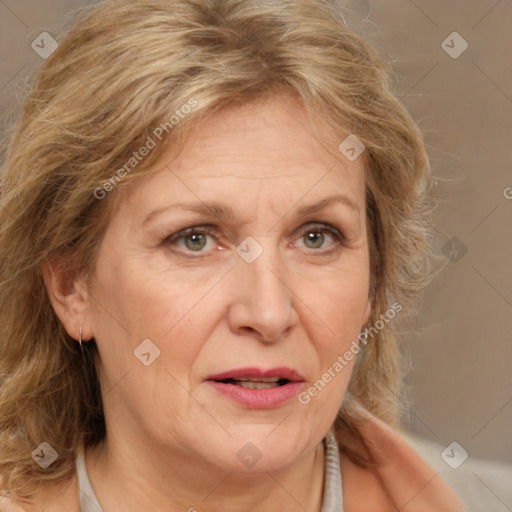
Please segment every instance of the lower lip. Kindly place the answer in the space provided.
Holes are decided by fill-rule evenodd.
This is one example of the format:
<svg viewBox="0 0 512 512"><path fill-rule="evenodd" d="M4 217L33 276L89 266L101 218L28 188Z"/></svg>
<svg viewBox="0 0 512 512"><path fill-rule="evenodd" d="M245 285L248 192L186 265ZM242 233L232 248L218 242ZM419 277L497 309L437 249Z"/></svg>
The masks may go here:
<svg viewBox="0 0 512 512"><path fill-rule="evenodd" d="M218 392L238 403L252 409L269 409L278 407L296 397L304 382L290 382L284 385L272 388L260 389L247 389L237 385L231 384L226 384L216 381L208 381L209 384Z"/></svg>

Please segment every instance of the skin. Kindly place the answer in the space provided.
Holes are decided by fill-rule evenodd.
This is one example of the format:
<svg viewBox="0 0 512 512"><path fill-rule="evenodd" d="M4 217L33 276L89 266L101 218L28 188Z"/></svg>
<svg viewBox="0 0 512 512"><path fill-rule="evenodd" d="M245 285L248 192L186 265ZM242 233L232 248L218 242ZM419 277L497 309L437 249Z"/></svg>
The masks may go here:
<svg viewBox="0 0 512 512"><path fill-rule="evenodd" d="M321 510L324 462L322 441L333 422L346 393L354 360L305 406L294 399L280 407L264 410L249 409L220 395L204 381L209 375L253 365L265 369L281 366L293 367L305 377L304 392L346 351L370 316L369 260L366 228L363 157L351 162L341 155L336 160L315 137L298 100L281 94L261 103L223 110L196 128L178 156L167 149L151 174L125 188L102 243L92 282L79 279L66 287L66 277L57 266L47 265L44 273L53 307L69 334L77 339L80 326L84 341L96 338L101 358L99 370L108 433L105 442L85 455L91 483L104 510L218 511ZM195 202L215 201L233 210L233 218L220 221L218 217L171 207L143 223L144 218L155 208ZM246 263L235 250L246 237L253 237L264 251L253 263ZM161 355L146 367L133 354L144 338L157 345ZM335 194L344 194L355 206L335 201L314 214L298 216L298 210ZM251 469L244 466L236 454L249 441L261 452L261 459ZM212 225L210 235L168 239L185 228ZM318 225L329 225L344 234L342 242Z"/></svg>

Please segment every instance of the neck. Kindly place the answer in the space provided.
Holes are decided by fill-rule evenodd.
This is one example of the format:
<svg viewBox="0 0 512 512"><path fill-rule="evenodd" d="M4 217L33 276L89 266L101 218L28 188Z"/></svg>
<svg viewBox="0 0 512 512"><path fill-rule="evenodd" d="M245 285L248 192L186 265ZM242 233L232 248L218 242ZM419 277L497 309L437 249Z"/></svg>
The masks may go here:
<svg viewBox="0 0 512 512"><path fill-rule="evenodd" d="M86 463L92 485L105 512L120 510L127 512L145 510L172 512L193 512L203 510L230 512L258 512L307 510L319 512L321 508L323 489L324 448L322 443L304 455L288 468L280 471L255 474L246 474L222 471L184 454L170 453L150 449L146 444L134 443L129 445L107 438L101 445L86 451Z"/></svg>

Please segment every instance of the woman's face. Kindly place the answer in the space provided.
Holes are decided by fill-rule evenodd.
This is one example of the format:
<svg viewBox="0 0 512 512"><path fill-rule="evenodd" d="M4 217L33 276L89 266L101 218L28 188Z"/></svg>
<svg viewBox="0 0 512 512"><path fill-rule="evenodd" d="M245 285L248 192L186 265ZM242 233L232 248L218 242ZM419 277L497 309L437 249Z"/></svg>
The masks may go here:
<svg viewBox="0 0 512 512"><path fill-rule="evenodd" d="M100 372L109 438L153 448L159 453L186 457L227 470L264 472L285 468L316 447L331 426L345 395L354 360L339 370L338 357L348 350L369 316L369 262L365 218L365 191L362 157L350 162L341 155L336 161L311 134L300 104L289 96L277 96L267 102L222 111L196 127L182 152L177 157L167 151L155 167L155 172L121 191L121 199L100 247L88 313L87 332L96 339L101 357ZM303 394L329 370L315 397Z"/></svg>

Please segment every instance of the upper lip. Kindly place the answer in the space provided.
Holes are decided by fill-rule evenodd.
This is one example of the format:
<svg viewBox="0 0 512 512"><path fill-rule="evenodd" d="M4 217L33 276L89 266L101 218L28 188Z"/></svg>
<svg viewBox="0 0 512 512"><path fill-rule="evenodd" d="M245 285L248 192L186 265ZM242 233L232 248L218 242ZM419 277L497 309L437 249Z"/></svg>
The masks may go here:
<svg viewBox="0 0 512 512"><path fill-rule="evenodd" d="M256 380L259 378L277 378L295 382L304 382L304 377L299 372L291 368L285 367L278 367L265 370L257 367L250 367L246 368L242 368L230 370L220 373L208 376L206 380L213 380L218 381L230 379L248 378Z"/></svg>

